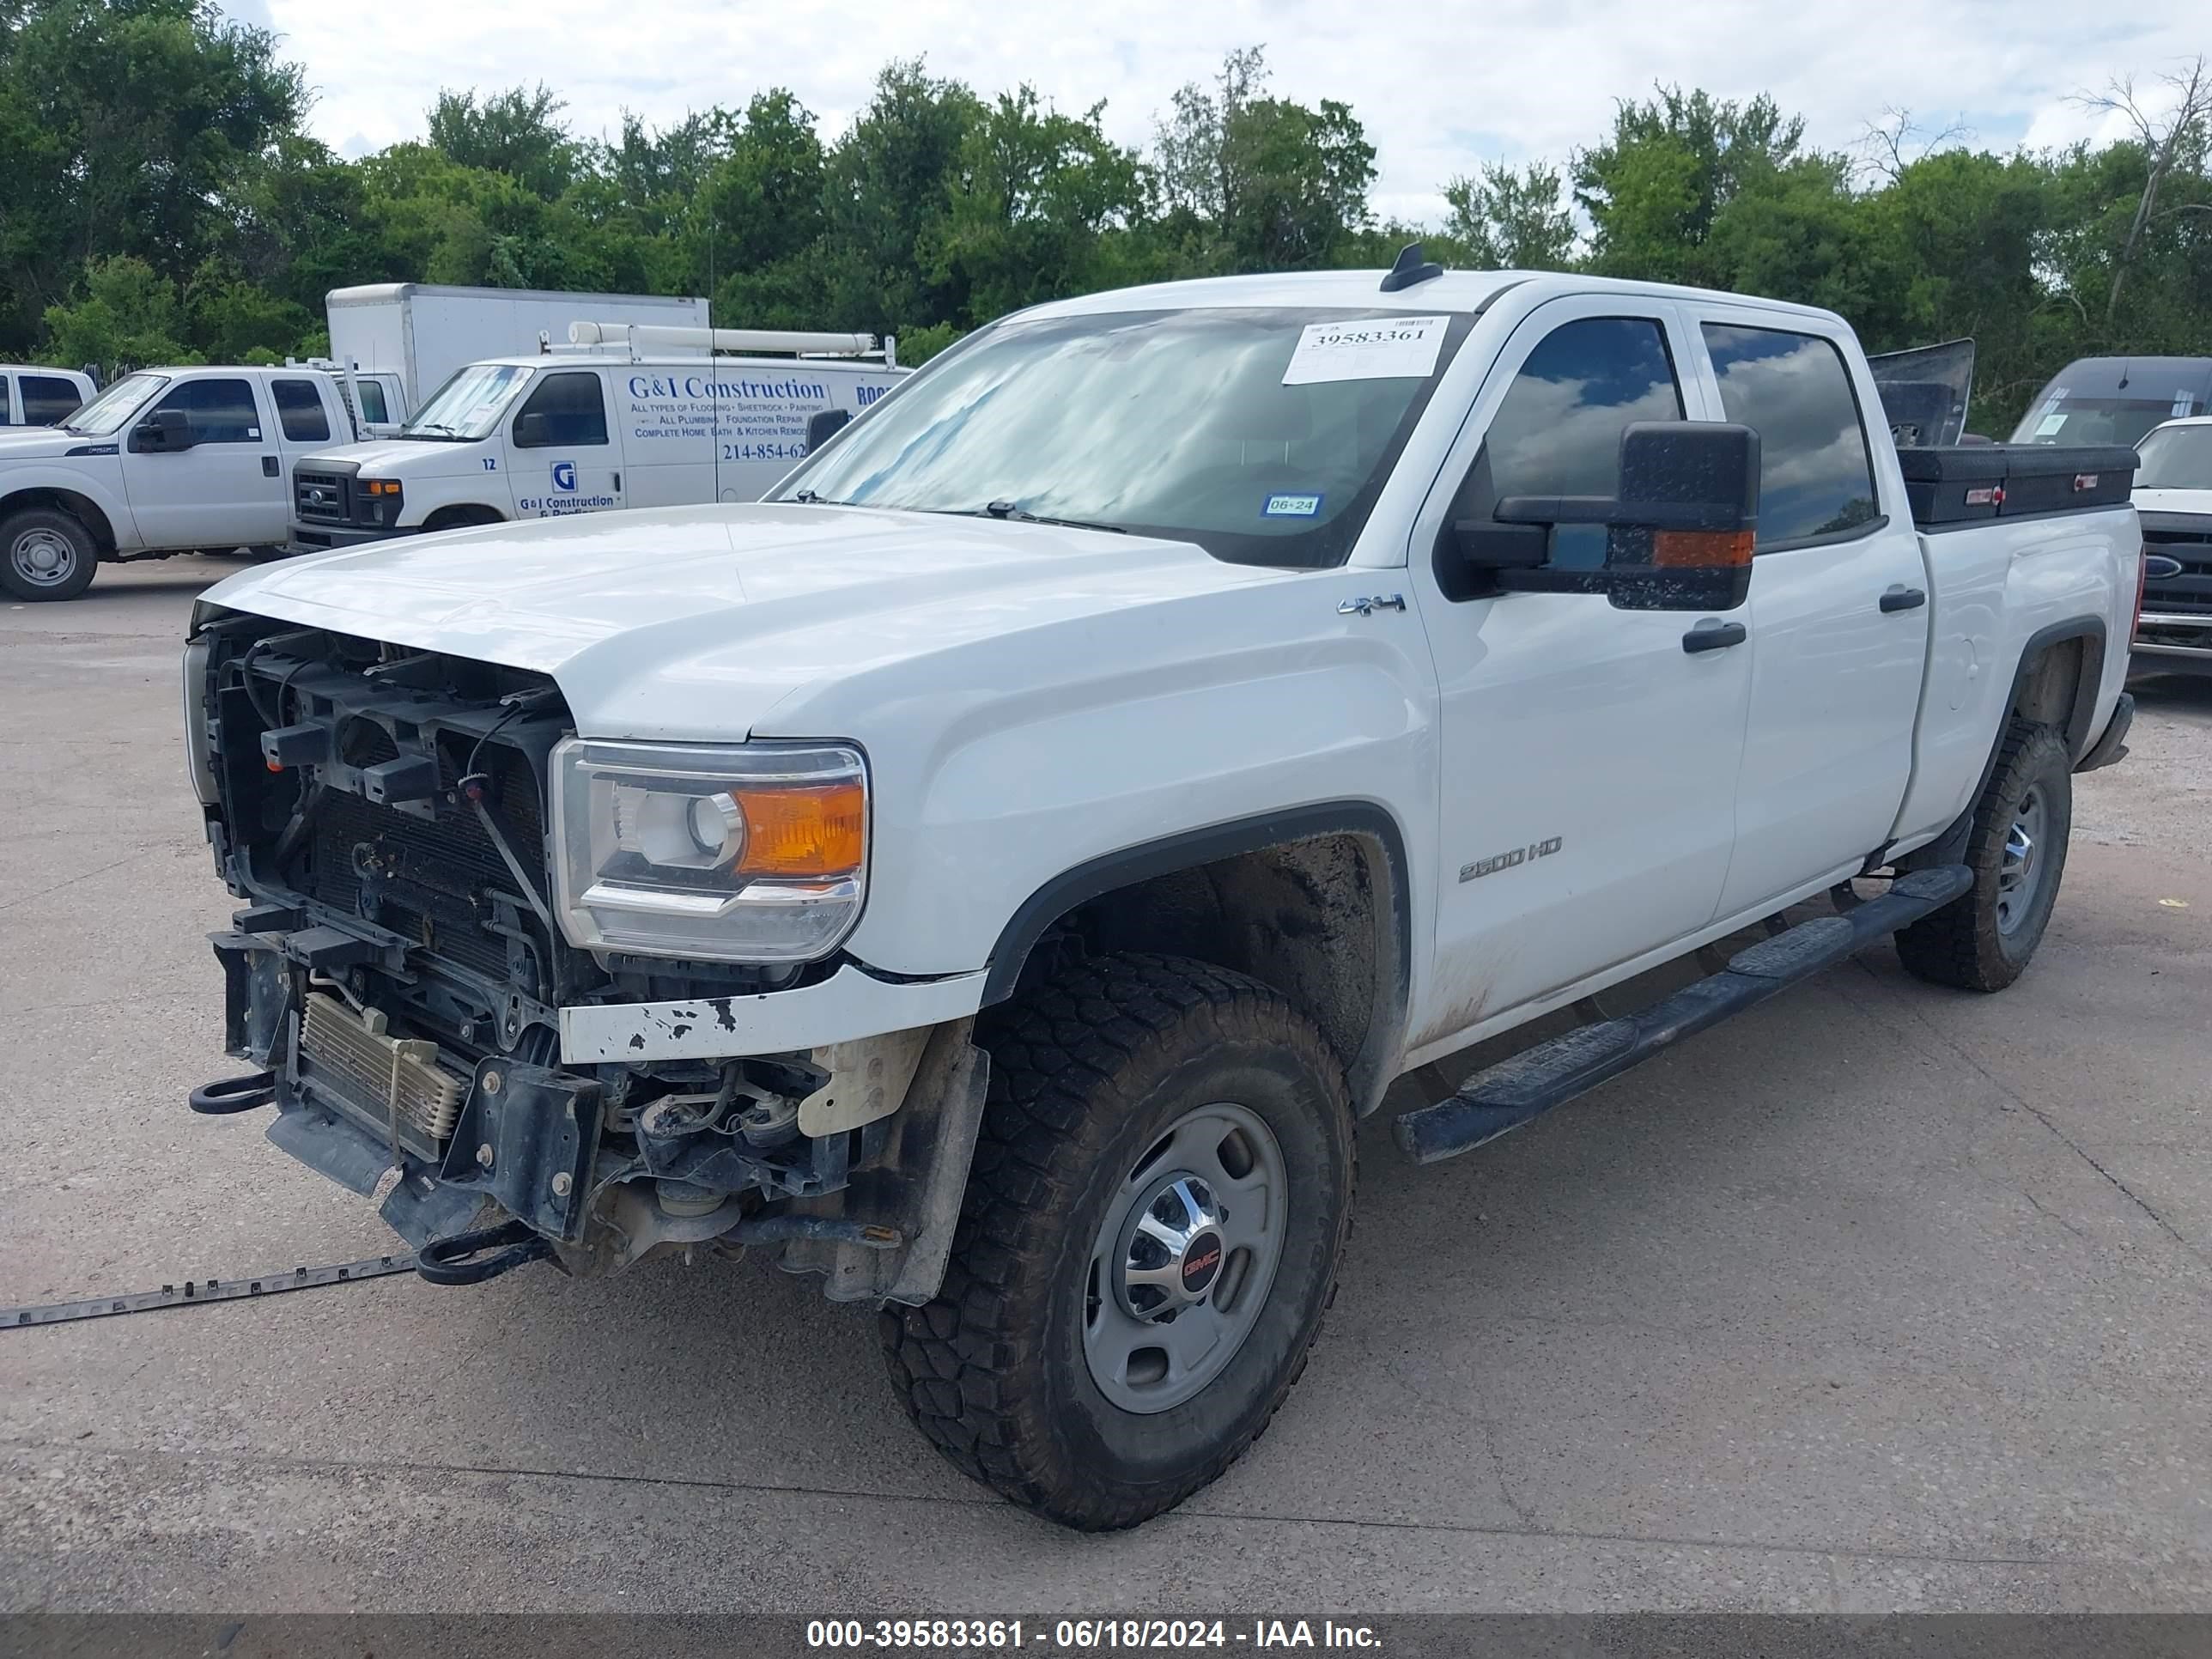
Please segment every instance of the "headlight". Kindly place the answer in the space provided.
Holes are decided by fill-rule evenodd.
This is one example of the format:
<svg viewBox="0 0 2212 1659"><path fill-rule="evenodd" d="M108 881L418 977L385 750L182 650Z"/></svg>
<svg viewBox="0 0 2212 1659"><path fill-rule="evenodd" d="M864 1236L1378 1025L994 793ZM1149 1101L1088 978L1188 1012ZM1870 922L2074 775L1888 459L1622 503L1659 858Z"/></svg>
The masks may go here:
<svg viewBox="0 0 2212 1659"><path fill-rule="evenodd" d="M714 748L566 740L553 753L559 801L553 830L564 931L577 946L684 957L760 963L809 961L831 951L857 921L865 890L868 807L865 765L857 750L836 744Z"/></svg>
<svg viewBox="0 0 2212 1659"><path fill-rule="evenodd" d="M210 643L204 638L194 638L185 647L182 663L184 725L189 772L196 796L204 806L218 805L219 794L213 769L206 699Z"/></svg>

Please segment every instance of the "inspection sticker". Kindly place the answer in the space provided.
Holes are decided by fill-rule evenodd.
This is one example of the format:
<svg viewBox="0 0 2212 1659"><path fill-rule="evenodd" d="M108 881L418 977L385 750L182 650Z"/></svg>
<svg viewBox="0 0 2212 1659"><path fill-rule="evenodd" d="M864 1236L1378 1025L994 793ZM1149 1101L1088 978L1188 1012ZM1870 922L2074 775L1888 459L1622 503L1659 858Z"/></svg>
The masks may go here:
<svg viewBox="0 0 2212 1659"><path fill-rule="evenodd" d="M1309 325L1304 329L1280 383L1286 386L1381 378L1424 378L1433 372L1449 318L1440 315L1365 319Z"/></svg>
<svg viewBox="0 0 2212 1659"><path fill-rule="evenodd" d="M1323 499L1321 494L1296 494L1286 493L1271 495L1266 499L1262 516L1310 518L1318 515Z"/></svg>

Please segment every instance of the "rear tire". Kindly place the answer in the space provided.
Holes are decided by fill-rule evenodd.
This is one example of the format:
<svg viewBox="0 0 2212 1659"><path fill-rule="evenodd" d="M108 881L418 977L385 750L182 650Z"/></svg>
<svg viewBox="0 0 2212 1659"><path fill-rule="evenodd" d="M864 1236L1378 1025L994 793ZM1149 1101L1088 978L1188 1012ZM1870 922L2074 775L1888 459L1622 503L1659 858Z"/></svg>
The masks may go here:
<svg viewBox="0 0 2212 1659"><path fill-rule="evenodd" d="M989 1097L944 1286L928 1305L885 1308L878 1325L890 1374L915 1424L960 1470L1038 1514L1084 1531L1128 1528L1175 1505L1218 1476L1259 1436L1298 1376L1330 1298L1349 1218L1354 1176L1352 1116L1341 1064L1312 1022L1267 985L1205 963L1124 955L1089 961L985 1017L976 1037L992 1058Z"/></svg>
<svg viewBox="0 0 2212 1659"><path fill-rule="evenodd" d="M2070 836L2072 759L2058 732L2048 726L2015 720L2003 740L1994 771L1976 809L1963 860L1974 873L1974 885L1966 895L1896 935L1899 959L1910 973L1932 983L1985 992L2009 987L2027 967L2044 935L2060 886Z"/></svg>
<svg viewBox="0 0 2212 1659"><path fill-rule="evenodd" d="M73 515L52 507L28 507L10 515L0 526L0 589L15 600L28 602L65 600L81 596L91 585L99 561L99 549L90 532Z"/></svg>

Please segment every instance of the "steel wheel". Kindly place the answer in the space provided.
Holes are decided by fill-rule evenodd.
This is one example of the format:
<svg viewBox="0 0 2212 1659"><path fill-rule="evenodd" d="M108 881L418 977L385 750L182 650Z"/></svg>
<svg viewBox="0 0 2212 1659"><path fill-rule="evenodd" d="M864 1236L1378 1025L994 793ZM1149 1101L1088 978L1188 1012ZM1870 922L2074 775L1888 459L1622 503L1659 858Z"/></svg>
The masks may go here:
<svg viewBox="0 0 2212 1659"><path fill-rule="evenodd" d="M9 558L11 573L26 586L40 590L66 586L76 576L80 552L60 532L45 526L32 526L21 530L9 540Z"/></svg>
<svg viewBox="0 0 2212 1659"><path fill-rule="evenodd" d="M1124 1410L1146 1415L1169 1410L1202 1391L1236 1356L1265 1304L1281 1257L1288 1183L1283 1155L1273 1133L1255 1113L1234 1103L1216 1103L1186 1114L1144 1155L1108 1206L1091 1255L1085 1291L1085 1352L1092 1379L1107 1400Z"/></svg>
<svg viewBox="0 0 2212 1659"><path fill-rule="evenodd" d="M2017 804L2002 845L1996 902L1996 921L2000 934L2014 934L2033 908L2041 875L2045 866L2046 812L2039 789L2031 787Z"/></svg>

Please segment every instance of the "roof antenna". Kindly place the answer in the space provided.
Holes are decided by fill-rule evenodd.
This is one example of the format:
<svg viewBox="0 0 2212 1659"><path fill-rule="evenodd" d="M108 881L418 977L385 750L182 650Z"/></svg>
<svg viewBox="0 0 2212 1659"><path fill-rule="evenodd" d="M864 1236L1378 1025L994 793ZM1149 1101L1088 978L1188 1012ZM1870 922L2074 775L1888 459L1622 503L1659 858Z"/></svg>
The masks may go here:
<svg viewBox="0 0 2212 1659"><path fill-rule="evenodd" d="M2131 360L2124 358L2122 361L2122 370L2117 389L2124 390L2130 386Z"/></svg>
<svg viewBox="0 0 2212 1659"><path fill-rule="evenodd" d="M1439 264L1426 261L1423 244L1416 240L1405 246L1401 251L1392 268L1380 283L1382 292L1395 292L1443 275L1443 267Z"/></svg>

